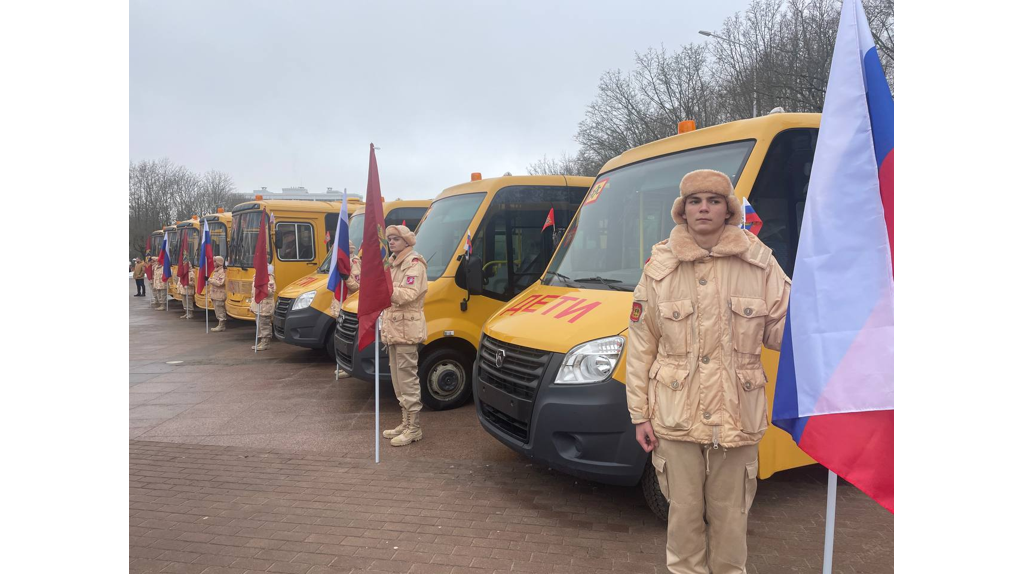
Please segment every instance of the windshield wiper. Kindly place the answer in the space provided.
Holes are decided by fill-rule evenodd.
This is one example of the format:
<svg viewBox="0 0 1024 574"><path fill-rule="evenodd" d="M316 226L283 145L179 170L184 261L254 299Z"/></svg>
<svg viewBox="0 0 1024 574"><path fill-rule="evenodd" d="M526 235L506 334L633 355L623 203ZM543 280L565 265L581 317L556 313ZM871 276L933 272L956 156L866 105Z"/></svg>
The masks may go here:
<svg viewBox="0 0 1024 574"><path fill-rule="evenodd" d="M578 278L573 280L579 283L592 283L599 282L610 289L620 291L631 291L633 290L614 284L622 283L622 281L611 279L605 279L598 276L588 278Z"/></svg>
<svg viewBox="0 0 1024 574"><path fill-rule="evenodd" d="M570 287L578 288L578 285L571 284L572 279L564 275L557 272L552 271L548 271L545 275L554 275L562 280L563 284Z"/></svg>

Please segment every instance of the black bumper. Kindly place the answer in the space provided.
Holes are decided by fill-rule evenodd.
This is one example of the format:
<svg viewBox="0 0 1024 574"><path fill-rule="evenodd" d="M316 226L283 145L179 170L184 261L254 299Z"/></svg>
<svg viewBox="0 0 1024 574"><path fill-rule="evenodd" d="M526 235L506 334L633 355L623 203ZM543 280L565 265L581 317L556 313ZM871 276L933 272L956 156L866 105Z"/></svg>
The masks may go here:
<svg viewBox="0 0 1024 574"><path fill-rule="evenodd" d="M374 349L372 344L361 351L357 347L358 333L358 317L354 314L343 311L334 331L336 360L340 368L351 376L358 379L371 382L375 380L374 363ZM380 343L380 382L385 383L391 383L387 346Z"/></svg>
<svg viewBox="0 0 1024 574"><path fill-rule="evenodd" d="M300 310L291 310L293 300L279 297L273 316L273 332L275 338L289 344L307 348L323 349L328 336L332 336L335 326L334 318L316 309L311 306Z"/></svg>
<svg viewBox="0 0 1024 574"><path fill-rule="evenodd" d="M639 482L648 456L635 441L635 428L630 419L626 404L625 385L613 379L598 383L556 386L553 382L565 354L549 353L535 390L523 392L489 383L495 371L490 370L481 377L481 362L489 359L483 341L474 366L473 391L478 418L485 430L511 449L561 472L600 483L630 486ZM489 339L500 346L504 343Z"/></svg>

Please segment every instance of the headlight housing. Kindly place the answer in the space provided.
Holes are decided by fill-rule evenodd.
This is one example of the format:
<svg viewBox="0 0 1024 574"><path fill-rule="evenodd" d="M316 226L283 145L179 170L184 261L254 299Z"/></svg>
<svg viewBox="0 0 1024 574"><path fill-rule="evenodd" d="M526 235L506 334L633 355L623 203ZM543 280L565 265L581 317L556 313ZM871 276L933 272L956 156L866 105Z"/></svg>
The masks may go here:
<svg viewBox="0 0 1024 574"><path fill-rule="evenodd" d="M302 294L295 299L292 305L292 310L300 310L308 307L311 305L316 294L316 290L312 291L309 291Z"/></svg>
<svg viewBox="0 0 1024 574"><path fill-rule="evenodd" d="M624 347L624 338L620 336L613 336L592 341L576 346L566 354L555 380L555 384L575 384L600 382L610 377L616 366Z"/></svg>

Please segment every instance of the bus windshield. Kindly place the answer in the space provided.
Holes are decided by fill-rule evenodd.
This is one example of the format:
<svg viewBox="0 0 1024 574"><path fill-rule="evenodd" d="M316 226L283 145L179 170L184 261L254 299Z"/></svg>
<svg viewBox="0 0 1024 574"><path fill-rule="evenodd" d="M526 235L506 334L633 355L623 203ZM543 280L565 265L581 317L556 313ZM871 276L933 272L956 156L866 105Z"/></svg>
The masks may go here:
<svg viewBox="0 0 1024 574"><path fill-rule="evenodd" d="M177 265L179 253L179 234L177 229L164 231L168 244L168 251L170 258L170 265Z"/></svg>
<svg viewBox="0 0 1024 574"><path fill-rule="evenodd" d="M427 265L427 280L433 281L441 277L456 249L465 243L468 227L476 213L486 194L481 192L453 196L433 202L427 212L420 221L414 249L424 257Z"/></svg>
<svg viewBox="0 0 1024 574"><path fill-rule="evenodd" d="M252 266L263 212L259 209L233 215L233 236L230 247L228 266L246 269ZM267 237L268 262L272 260L272 253L270 246L270 238Z"/></svg>
<svg viewBox="0 0 1024 574"><path fill-rule="evenodd" d="M163 233L152 233L149 245L149 249L147 253L147 256L158 257L162 248L163 237Z"/></svg>
<svg viewBox="0 0 1024 574"><path fill-rule="evenodd" d="M227 233L227 227L225 223L219 222L208 222L211 238L213 255L222 257L227 259L228 246Z"/></svg>
<svg viewBox="0 0 1024 574"><path fill-rule="evenodd" d="M199 235L199 230L194 227L188 227L181 230L184 234L184 240L187 247L185 258L192 266L196 265L198 261L197 257L198 253L198 248L200 240Z"/></svg>
<svg viewBox="0 0 1024 574"><path fill-rule="evenodd" d="M349 224L349 241L355 245L355 252L357 254L362 244L365 213L358 213L360 214L353 215Z"/></svg>
<svg viewBox="0 0 1024 574"><path fill-rule="evenodd" d="M727 174L735 186L756 140L745 140L690 150L633 164L602 175L595 182L570 226L543 279L544 285L570 285L583 288L606 290L633 290L640 277L644 263L650 256L653 245L667 238L675 224L671 217L671 208L675 199L679 197L679 182L684 175L696 169L714 169Z"/></svg>

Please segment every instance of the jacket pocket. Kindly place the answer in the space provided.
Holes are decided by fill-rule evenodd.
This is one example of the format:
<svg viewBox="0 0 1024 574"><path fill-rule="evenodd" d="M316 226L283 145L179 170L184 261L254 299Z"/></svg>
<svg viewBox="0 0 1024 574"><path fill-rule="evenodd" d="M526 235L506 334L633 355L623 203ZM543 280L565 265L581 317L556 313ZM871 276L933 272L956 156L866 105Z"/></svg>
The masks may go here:
<svg viewBox="0 0 1024 574"><path fill-rule="evenodd" d="M737 377L740 414L740 426L743 433L754 434L764 431L768 427L767 416L765 387L766 383L766 375L759 365L757 369L744 369L736 371Z"/></svg>
<svg viewBox="0 0 1024 574"><path fill-rule="evenodd" d="M756 459L745 465L744 503L743 513L745 514L749 512L756 493L757 482L758 460Z"/></svg>
<svg viewBox="0 0 1024 574"><path fill-rule="evenodd" d="M686 400L687 379L689 374L688 365L662 364L655 374L653 384L655 391L654 417L659 424L670 429L689 430L692 424L692 419Z"/></svg>
<svg viewBox="0 0 1024 574"><path fill-rule="evenodd" d="M765 301L760 298L736 297L730 297L729 306L732 312L731 317L731 332L734 349L741 353L754 354L760 355L763 340L766 321L766 317L768 313Z"/></svg>
<svg viewBox="0 0 1024 574"><path fill-rule="evenodd" d="M667 475L667 461L656 452L658 451L653 451L651 457L651 463L655 470L661 492L664 497L671 503L671 499L669 487L669 481Z"/></svg>
<svg viewBox="0 0 1024 574"><path fill-rule="evenodd" d="M693 328L691 318L693 311L692 301L688 299L669 301L659 303L660 324L663 337L666 341L669 354L678 355L684 355L689 352L690 338L690 333Z"/></svg>

